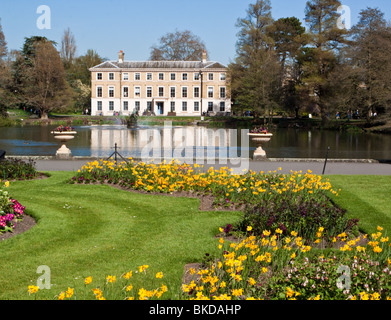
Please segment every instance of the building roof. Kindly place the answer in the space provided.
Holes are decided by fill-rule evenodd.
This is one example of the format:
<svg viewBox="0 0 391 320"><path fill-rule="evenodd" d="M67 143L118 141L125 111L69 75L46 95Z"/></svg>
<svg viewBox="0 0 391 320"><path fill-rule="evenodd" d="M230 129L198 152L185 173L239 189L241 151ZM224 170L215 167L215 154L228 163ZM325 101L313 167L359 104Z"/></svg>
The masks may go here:
<svg viewBox="0 0 391 320"><path fill-rule="evenodd" d="M208 61L204 62L200 61L126 61L122 62L114 61L106 61L89 69L91 71L99 69L224 69L227 67L216 61Z"/></svg>

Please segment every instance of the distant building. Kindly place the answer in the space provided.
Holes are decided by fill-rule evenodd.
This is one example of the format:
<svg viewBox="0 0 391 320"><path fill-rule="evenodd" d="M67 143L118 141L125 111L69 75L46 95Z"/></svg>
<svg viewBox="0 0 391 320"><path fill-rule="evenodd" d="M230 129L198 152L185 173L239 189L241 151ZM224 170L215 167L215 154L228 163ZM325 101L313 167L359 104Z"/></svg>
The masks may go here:
<svg viewBox="0 0 391 320"><path fill-rule="evenodd" d="M206 52L203 56L203 61L124 61L124 53L120 51L118 61L106 61L94 67L90 68L92 79L91 115L101 115L106 116L131 114L136 111L141 115L146 114L188 116L197 116L209 112L209 114L228 114L231 110L231 102L227 92L226 67L218 62L206 60Z"/></svg>

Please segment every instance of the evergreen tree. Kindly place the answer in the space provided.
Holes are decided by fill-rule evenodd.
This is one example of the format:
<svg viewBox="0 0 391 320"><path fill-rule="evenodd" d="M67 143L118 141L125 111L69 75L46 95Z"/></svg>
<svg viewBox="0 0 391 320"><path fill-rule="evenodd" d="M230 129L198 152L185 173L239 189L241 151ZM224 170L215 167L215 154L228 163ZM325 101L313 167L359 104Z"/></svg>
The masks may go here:
<svg viewBox="0 0 391 320"><path fill-rule="evenodd" d="M328 119L331 105L331 100L333 93L328 90L328 82L331 74L337 65L337 52L342 49L346 42L347 31L344 29L339 29L337 24L339 16L338 9L341 5L340 0L311 0L307 2L305 11L306 17L306 21L309 27L309 44L300 57L299 62L302 75L301 84L299 88L307 106L313 108L314 112L319 112L324 122Z"/></svg>
<svg viewBox="0 0 391 320"><path fill-rule="evenodd" d="M275 50L273 40L268 33L266 28L273 24L271 13L270 0L259 0L254 4L250 4L246 18L239 19L237 25L240 30L238 34L237 49L237 56L234 63L230 64L229 69L229 76L231 84L230 91L235 104L241 107L235 112L241 111L248 110L253 112L255 116L259 116L263 114L267 111L272 111L277 105L281 71L278 54Z"/></svg>

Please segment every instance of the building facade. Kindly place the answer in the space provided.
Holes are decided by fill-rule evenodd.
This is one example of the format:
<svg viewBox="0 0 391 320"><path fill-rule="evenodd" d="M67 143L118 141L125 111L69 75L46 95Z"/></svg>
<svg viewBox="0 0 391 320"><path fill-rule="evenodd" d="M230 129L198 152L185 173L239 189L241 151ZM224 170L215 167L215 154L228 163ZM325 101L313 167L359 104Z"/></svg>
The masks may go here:
<svg viewBox="0 0 391 320"><path fill-rule="evenodd" d="M202 61L124 61L124 52L120 51L118 61L107 61L94 67L90 68L92 80L91 115L111 116L116 115L129 115L136 111L140 115L151 114L155 115L198 116L207 114L216 115L224 115L231 112L231 101L228 95L226 78L227 68L223 65L214 61L207 61L205 52Z"/></svg>

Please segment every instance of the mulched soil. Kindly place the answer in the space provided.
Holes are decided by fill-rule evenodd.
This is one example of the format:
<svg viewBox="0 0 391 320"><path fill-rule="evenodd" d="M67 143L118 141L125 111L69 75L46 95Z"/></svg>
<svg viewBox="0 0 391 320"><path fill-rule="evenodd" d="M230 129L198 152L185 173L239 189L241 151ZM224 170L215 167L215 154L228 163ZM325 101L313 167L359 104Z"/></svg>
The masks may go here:
<svg viewBox="0 0 391 320"><path fill-rule="evenodd" d="M30 216L26 215L25 214L23 218L21 221L17 221L15 222L15 226L13 232L9 232L2 234L0 234L0 241L3 241L10 238L27 231L36 225L36 223L35 219Z"/></svg>
<svg viewBox="0 0 391 320"><path fill-rule="evenodd" d="M13 237L19 234L23 233L27 231L36 225L36 220L30 216L29 216L25 214L22 220L18 221L14 221L14 227L13 232L8 232L1 234L0 232L0 241L4 241L5 240ZM33 180L45 179L49 177L46 174L42 173L38 173L38 176ZM10 182L11 182L16 180L10 180Z"/></svg>

